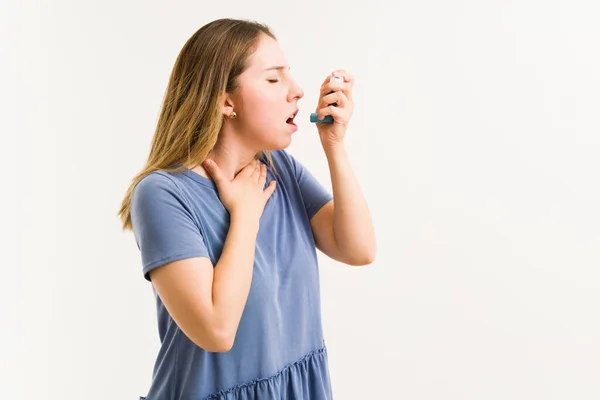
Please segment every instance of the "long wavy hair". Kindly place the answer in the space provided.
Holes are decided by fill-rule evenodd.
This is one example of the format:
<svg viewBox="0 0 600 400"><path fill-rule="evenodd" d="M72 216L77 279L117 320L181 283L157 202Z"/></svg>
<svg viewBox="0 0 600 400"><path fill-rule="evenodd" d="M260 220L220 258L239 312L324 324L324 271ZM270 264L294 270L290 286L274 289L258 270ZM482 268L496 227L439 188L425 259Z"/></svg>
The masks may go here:
<svg viewBox="0 0 600 400"><path fill-rule="evenodd" d="M200 165L215 145L222 127L224 118L221 107L226 93L234 93L239 89L238 78L246 69L249 56L255 51L262 35L267 35L276 40L275 35L267 25L258 22L225 18L213 21L203 26L185 43L178 56L171 73L148 157L144 167L133 179L122 202L118 216L122 219L122 230L132 230L130 207L133 189L143 178L154 171L181 172L187 169L184 165ZM270 151L265 150L258 153L254 157L265 159L273 171L275 170Z"/></svg>

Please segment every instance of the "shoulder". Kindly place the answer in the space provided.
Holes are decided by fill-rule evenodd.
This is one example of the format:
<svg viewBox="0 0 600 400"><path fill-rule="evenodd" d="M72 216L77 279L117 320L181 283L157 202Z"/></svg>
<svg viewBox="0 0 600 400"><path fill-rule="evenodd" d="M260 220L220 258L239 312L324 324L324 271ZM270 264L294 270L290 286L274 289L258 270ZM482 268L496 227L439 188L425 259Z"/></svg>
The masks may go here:
<svg viewBox="0 0 600 400"><path fill-rule="evenodd" d="M177 181L165 171L160 170L151 172L140 180L134 188L131 195L130 208L131 218L134 232L139 232L150 229L159 229L164 230L171 226L179 226L184 223L193 218L192 209L190 203L184 193L180 188Z"/></svg>
<svg viewBox="0 0 600 400"><path fill-rule="evenodd" d="M150 173L141 179L135 186L132 192L132 205L141 201L158 200L162 199L166 197L173 198L179 198L183 195L178 185L170 174L162 170L158 170Z"/></svg>
<svg viewBox="0 0 600 400"><path fill-rule="evenodd" d="M284 149L271 151L273 157L273 161L276 168L280 169L284 169L288 174L294 177L298 176L298 169L301 168L301 164L291 153Z"/></svg>

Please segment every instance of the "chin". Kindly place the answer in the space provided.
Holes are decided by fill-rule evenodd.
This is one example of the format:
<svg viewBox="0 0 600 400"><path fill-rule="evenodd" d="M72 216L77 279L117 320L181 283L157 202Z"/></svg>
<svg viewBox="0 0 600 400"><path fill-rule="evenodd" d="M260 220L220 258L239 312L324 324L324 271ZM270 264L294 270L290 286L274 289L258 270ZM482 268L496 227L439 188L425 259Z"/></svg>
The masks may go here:
<svg viewBox="0 0 600 400"><path fill-rule="evenodd" d="M265 144L265 150L281 150L287 148L291 144L292 140L292 135L286 132L284 135L278 135L277 137L281 139L276 142L275 141L271 141Z"/></svg>
<svg viewBox="0 0 600 400"><path fill-rule="evenodd" d="M282 142L282 147L279 149L284 149L288 147L289 147L290 143L291 145L292 139L292 135L288 135L286 139Z"/></svg>
<svg viewBox="0 0 600 400"><path fill-rule="evenodd" d="M288 148L291 143L291 140L287 140L289 141L279 143L279 145L277 145L271 144L271 145L264 148L265 151L269 151L282 150Z"/></svg>
<svg viewBox="0 0 600 400"><path fill-rule="evenodd" d="M281 128L269 129L267 134L263 133L262 135L256 137L255 142L261 143L261 149L264 151L277 150L281 150L287 148L291 143L294 132L291 132L287 125L285 130L281 130Z"/></svg>

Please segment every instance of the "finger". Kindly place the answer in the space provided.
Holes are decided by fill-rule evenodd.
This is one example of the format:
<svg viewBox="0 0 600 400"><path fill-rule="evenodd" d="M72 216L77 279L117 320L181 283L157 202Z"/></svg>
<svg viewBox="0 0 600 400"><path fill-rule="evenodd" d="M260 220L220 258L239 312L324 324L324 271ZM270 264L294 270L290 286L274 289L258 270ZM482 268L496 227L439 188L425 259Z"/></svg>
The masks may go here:
<svg viewBox="0 0 600 400"><path fill-rule="evenodd" d="M221 186L226 180L223 176L219 167L213 160L207 159L202 164L206 171L208 172L215 182L218 188L222 187Z"/></svg>
<svg viewBox="0 0 600 400"><path fill-rule="evenodd" d="M255 160L256 162L256 164L254 169L251 175L254 179L257 179L260 175L262 167L262 165L260 161L259 160Z"/></svg>
<svg viewBox="0 0 600 400"><path fill-rule="evenodd" d="M325 87L329 88L330 86L328 85L333 84L335 84L336 82L340 82L338 79L332 81L333 73L331 74L329 74L322 83L321 86L321 93L325 92L326 93L328 92L324 90Z"/></svg>
<svg viewBox="0 0 600 400"><path fill-rule="evenodd" d="M337 104L337 106L344 107L348 106L349 100L343 92L334 92L323 97L319 103L318 107L323 108L332 104Z"/></svg>
<svg viewBox="0 0 600 400"><path fill-rule="evenodd" d="M337 80L333 80L332 82L332 76L335 76L343 78L343 83L344 83L352 90L355 80L354 76L352 74L345 70L337 70L332 72L332 74L327 77L324 81L321 86L322 91L323 91L323 87L330 83L335 84L340 81Z"/></svg>
<svg viewBox="0 0 600 400"><path fill-rule="evenodd" d="M265 201L267 201L271 196L275 190L276 188L276 180L272 180L267 187L263 192L263 193L265 197Z"/></svg>
<svg viewBox="0 0 600 400"><path fill-rule="evenodd" d="M318 110L318 119L320 120L324 118L325 116L330 115L333 117L335 123L346 123L348 119L346 117L346 112L343 108L339 108L334 106L328 106Z"/></svg>
<svg viewBox="0 0 600 400"><path fill-rule="evenodd" d="M248 163L239 173L239 174L243 174L245 176L250 177L254 171L256 167L256 159L254 159Z"/></svg>
<svg viewBox="0 0 600 400"><path fill-rule="evenodd" d="M352 88L348 83L336 81L334 81L327 84L322 87L320 92L320 96L324 96L332 92L343 92L348 99L352 99Z"/></svg>
<svg viewBox="0 0 600 400"><path fill-rule="evenodd" d="M261 170L259 178L259 182L260 182L263 187L266 180L266 165L264 164L261 165Z"/></svg>
<svg viewBox="0 0 600 400"><path fill-rule="evenodd" d="M343 80L337 79L331 79L335 76L331 75L329 75L323 82L321 85L321 90L324 90L325 87L330 87L330 85L341 84L345 83L344 82Z"/></svg>
<svg viewBox="0 0 600 400"><path fill-rule="evenodd" d="M333 71L333 75L336 76L341 76L344 78L344 82L346 82L350 84L350 86L353 86L355 80L354 75L345 70L340 69L340 70Z"/></svg>

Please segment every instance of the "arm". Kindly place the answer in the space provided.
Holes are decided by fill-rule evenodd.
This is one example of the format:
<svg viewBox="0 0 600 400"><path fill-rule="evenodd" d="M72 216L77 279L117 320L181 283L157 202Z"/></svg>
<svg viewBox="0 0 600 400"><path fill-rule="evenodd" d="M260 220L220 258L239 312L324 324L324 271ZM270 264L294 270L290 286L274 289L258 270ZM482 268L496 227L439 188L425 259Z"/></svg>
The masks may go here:
<svg viewBox="0 0 600 400"><path fill-rule="evenodd" d="M258 231L258 223L232 215L230 226L221 256L214 269L209 257L196 257L176 261L154 269L150 273L151 279L163 303L174 320L186 335L198 346L208 351L217 352L225 352L231 349L247 299L251 284L256 238Z"/></svg>
<svg viewBox="0 0 600 400"><path fill-rule="evenodd" d="M317 247L324 253L332 258L350 265L358 266L372 263L375 257L376 247L374 229L370 214L364 197L359 186L349 161L347 152L343 144L325 147L325 153L329 164L334 200L329 202L316 213L311 220L311 226Z"/></svg>

